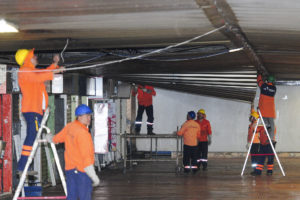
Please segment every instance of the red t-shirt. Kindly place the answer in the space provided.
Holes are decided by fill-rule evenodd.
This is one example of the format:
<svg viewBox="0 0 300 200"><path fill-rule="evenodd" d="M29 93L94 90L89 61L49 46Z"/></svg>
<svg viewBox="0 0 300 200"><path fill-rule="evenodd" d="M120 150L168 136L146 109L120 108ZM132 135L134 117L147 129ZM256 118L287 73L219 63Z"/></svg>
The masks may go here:
<svg viewBox="0 0 300 200"><path fill-rule="evenodd" d="M201 142L207 142L208 140L207 136L212 134L210 123L208 120L204 119L201 120L203 121L198 120L194 120L200 125L201 129L201 133L199 138L197 139Z"/></svg>
<svg viewBox="0 0 300 200"><path fill-rule="evenodd" d="M144 106L148 106L152 105L152 96L155 96L156 94L156 92L152 86L145 85L144 87L140 85L138 85L138 89L136 94L134 91L133 93L134 97L137 93L138 102L138 104ZM143 89L144 88L151 91L150 93L144 92Z"/></svg>

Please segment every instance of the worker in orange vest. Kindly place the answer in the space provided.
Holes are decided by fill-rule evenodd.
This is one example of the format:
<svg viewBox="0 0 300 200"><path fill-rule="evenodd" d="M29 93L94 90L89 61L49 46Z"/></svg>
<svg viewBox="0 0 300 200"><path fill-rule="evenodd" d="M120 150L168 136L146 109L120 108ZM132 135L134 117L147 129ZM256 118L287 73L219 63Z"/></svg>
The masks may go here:
<svg viewBox="0 0 300 200"><path fill-rule="evenodd" d="M134 89L132 93L135 97L137 93L138 104L138 108L137 115L135 123L135 132L136 134L140 134L141 127L142 123L142 119L144 111L145 109L148 118L147 119L147 134L150 135L155 135L153 132L154 117L153 114L153 105L152 96L156 96L156 92L152 86L146 85L138 85L137 88Z"/></svg>
<svg viewBox="0 0 300 200"><path fill-rule="evenodd" d="M85 104L81 104L75 109L76 120L67 124L62 130L53 137L52 134L47 134L46 138L49 142L60 143L65 143L65 170L67 186L67 200L73 200L77 199L84 200L92 200L92 186L98 186L100 183L99 177L97 175L94 168L94 147L91 134L88 129L89 124L90 126L92 110Z"/></svg>
<svg viewBox="0 0 300 200"><path fill-rule="evenodd" d="M274 119L276 118L275 107L275 102L274 98L276 93L276 86L274 85L275 79L274 75L269 75L265 83L262 79L262 75L260 73L257 78L257 83L260 88L259 106L258 104L258 106L261 112L262 116L267 128L271 138L274 138L274 134L275 128Z"/></svg>
<svg viewBox="0 0 300 200"><path fill-rule="evenodd" d="M16 62L21 66L18 73L18 81L22 94L22 102L21 111L26 121L27 127L27 131L25 140L22 149L21 157L18 163L18 170L23 171L25 167L27 161L32 149L32 146L36 137L39 126L41 122L44 110L48 107L48 96L44 82L48 81L53 79L53 74L62 72L66 69L63 67L59 67L58 63L60 59L58 54L53 57L53 62L48 68L44 69L37 69L36 67L38 63L37 57L34 54L34 49L29 50L27 49L19 49L15 55ZM50 71L55 69L55 71Z"/></svg>
<svg viewBox="0 0 300 200"><path fill-rule="evenodd" d="M210 145L212 140L212 134L210 122L206 119L206 114L204 109L200 109L197 113L197 118L196 122L199 124L201 128L201 132L198 144L198 159L197 161L199 169L202 163L203 169L202 167L203 171L207 170L208 160L208 145Z"/></svg>
<svg viewBox="0 0 300 200"><path fill-rule="evenodd" d="M258 156L260 144L259 133L264 127L262 125L258 125L258 127L257 127L253 142L251 146L250 155L251 153L251 165L254 171L256 168L259 156ZM248 129L248 133L246 149L249 149L250 144L252 139L255 128L257 124L257 119L259 118L259 114L253 109L251 113L251 115L249 119L251 123L249 125Z"/></svg>
<svg viewBox="0 0 300 200"><path fill-rule="evenodd" d="M271 175L273 174L274 162L274 153L268 138L267 133L264 128L262 125L262 127L259 131L258 129L260 140L259 154L258 161L255 171L252 172L251 175L256 176L261 174L264 167L265 160L266 158L268 159L267 164L267 175ZM275 127L275 132L273 137L272 138L270 137L271 140L274 148L275 150L276 143L277 143L275 138L276 134L276 129Z"/></svg>
<svg viewBox="0 0 300 200"><path fill-rule="evenodd" d="M195 174L198 169L197 164L197 152L198 138L200 138L200 133L201 129L199 124L198 123L194 121L195 115L196 115L194 111L190 111L187 115L187 121L183 124L181 128L177 133L177 135L182 136L183 136L184 141L184 145L183 154L184 152L183 159L184 171L185 173L189 173L191 169Z"/></svg>

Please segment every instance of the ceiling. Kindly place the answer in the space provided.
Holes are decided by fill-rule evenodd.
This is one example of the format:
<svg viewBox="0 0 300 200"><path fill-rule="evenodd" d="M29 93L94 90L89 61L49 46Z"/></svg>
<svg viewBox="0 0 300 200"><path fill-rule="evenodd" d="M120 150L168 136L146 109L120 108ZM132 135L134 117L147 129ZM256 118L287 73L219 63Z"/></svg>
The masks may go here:
<svg viewBox="0 0 300 200"><path fill-rule="evenodd" d="M15 67L14 54L17 49L24 48L35 48L42 65L50 63L53 53L61 53L67 73L72 72L84 73L93 76L102 76L128 82L151 84L156 87L164 88L223 98L252 102L256 92L256 75L257 71L267 74L274 74L278 84L292 83L300 79L300 28L299 17L300 1L294 0L185 0L53 0L28 0L24 1L12 0L1 0L0 5L0 17L19 26L19 33L6 33L0 35L0 62Z"/></svg>

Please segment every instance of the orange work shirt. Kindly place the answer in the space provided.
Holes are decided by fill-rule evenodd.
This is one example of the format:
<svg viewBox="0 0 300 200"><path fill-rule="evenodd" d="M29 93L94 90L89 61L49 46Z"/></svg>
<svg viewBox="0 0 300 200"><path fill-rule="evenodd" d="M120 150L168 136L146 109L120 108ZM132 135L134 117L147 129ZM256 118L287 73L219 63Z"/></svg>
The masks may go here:
<svg viewBox="0 0 300 200"><path fill-rule="evenodd" d="M260 88L259 106L260 112L261 110L262 117L275 118L276 118L275 107L275 102L274 97L276 93L276 86L275 86L271 83L267 83L263 82L261 75L258 75L257 80L258 85Z"/></svg>
<svg viewBox="0 0 300 200"><path fill-rule="evenodd" d="M65 151L64 155L65 159L65 170L76 169L84 173L84 168L93 164L94 164L94 148L92 139L91 135L88 130L88 128L77 120L67 124L58 134L53 137L53 143L65 143Z"/></svg>
<svg viewBox="0 0 300 200"><path fill-rule="evenodd" d="M18 80L19 84L22 94L22 103L21 112L25 113L28 112L34 112L43 115L43 102L44 100L45 110L48 106L48 94L44 82L49 80L53 80L53 72L46 71L43 69L36 69L34 65L31 63L31 59L33 56L33 51L30 51L27 56L25 60L18 73ZM58 68L53 64L46 69L48 70Z"/></svg>
<svg viewBox="0 0 300 200"><path fill-rule="evenodd" d="M137 94L138 102L138 104L144 106L148 106L152 105L152 96L155 96L156 94L156 92L152 86L145 85L144 87L140 85L138 85L138 87L137 92L138 93L133 92L133 96L135 96ZM145 88L152 91L151 92L151 93L144 92L143 89L144 88Z"/></svg>
<svg viewBox="0 0 300 200"><path fill-rule="evenodd" d="M212 133L210 123L208 120L204 119L200 120L202 121L198 120L194 120L200 125L201 130L200 137L197 139L201 142L207 142L208 140L208 135L211 135Z"/></svg>
<svg viewBox="0 0 300 200"><path fill-rule="evenodd" d="M197 146L198 144L198 138L200 137L200 133L201 129L199 124L193 120L187 120L182 126L180 130L178 131L177 135L185 137L184 138L184 144L190 146Z"/></svg>
<svg viewBox="0 0 300 200"><path fill-rule="evenodd" d="M253 133L256 126L257 120L256 120L250 124L248 130L248 136L247 140L249 144L250 143L252 139ZM254 138L253 143L258 143L259 145L260 141L259 136L259 132L260 128L262 125L259 125L257 128Z"/></svg>
<svg viewBox="0 0 300 200"><path fill-rule="evenodd" d="M262 125L257 128L261 127L260 128L257 132L259 132L260 136L260 141L261 145L265 145L269 144L269 140L266 132L263 126L264 125ZM274 136L274 137L270 139L273 140L275 141L276 140L275 135L276 137L276 129L275 127Z"/></svg>

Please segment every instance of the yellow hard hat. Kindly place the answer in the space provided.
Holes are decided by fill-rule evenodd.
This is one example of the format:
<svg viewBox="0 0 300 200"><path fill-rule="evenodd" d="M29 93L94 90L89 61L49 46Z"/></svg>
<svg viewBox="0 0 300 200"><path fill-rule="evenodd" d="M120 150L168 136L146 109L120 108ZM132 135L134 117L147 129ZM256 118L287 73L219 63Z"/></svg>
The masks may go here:
<svg viewBox="0 0 300 200"><path fill-rule="evenodd" d="M199 113L206 114L204 109L201 109L197 112Z"/></svg>
<svg viewBox="0 0 300 200"><path fill-rule="evenodd" d="M24 62L27 55L28 55L29 51L28 49L20 49L16 52L15 57L15 59L17 63L21 66L22 66Z"/></svg>
<svg viewBox="0 0 300 200"><path fill-rule="evenodd" d="M257 119L258 119L259 115L256 111L255 111L251 113L251 117L252 116Z"/></svg>

